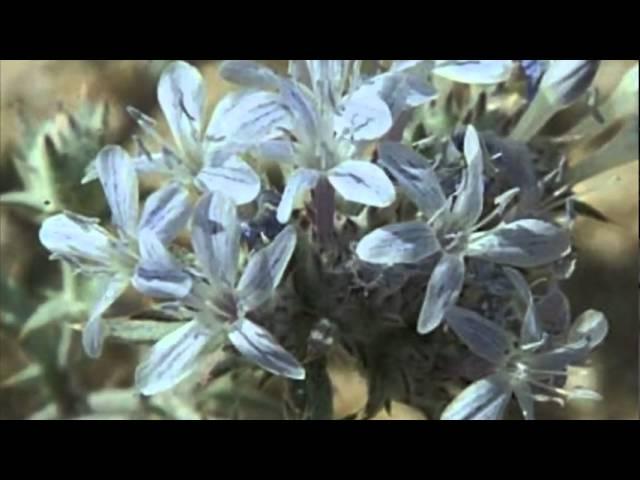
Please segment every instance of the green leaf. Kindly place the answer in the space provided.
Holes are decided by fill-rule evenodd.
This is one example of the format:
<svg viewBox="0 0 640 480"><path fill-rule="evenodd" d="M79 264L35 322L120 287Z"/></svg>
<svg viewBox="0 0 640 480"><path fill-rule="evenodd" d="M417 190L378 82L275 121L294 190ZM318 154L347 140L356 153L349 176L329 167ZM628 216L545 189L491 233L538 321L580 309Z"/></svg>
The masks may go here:
<svg viewBox="0 0 640 480"><path fill-rule="evenodd" d="M106 322L108 329L108 337L112 339L123 341L130 343L152 343L162 338L185 324L187 322L163 322L148 320L133 320L118 318L116 319L111 319Z"/></svg>
<svg viewBox="0 0 640 480"><path fill-rule="evenodd" d="M39 379L43 373L42 367L38 364L30 364L25 368L0 383L0 389L5 388L9 388L19 386L30 382Z"/></svg>
<svg viewBox="0 0 640 480"><path fill-rule="evenodd" d="M47 301L39 306L27 320L23 326L20 333L20 338L23 339L35 331L53 323L56 323L66 317L76 317L86 310L83 305L76 302L71 301L65 297L61 296Z"/></svg>

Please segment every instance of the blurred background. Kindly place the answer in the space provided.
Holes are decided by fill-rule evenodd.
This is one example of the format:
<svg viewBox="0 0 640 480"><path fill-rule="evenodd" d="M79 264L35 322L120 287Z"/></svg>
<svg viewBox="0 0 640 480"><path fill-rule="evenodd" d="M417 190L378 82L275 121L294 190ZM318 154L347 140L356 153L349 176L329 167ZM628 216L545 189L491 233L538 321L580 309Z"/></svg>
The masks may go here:
<svg viewBox="0 0 640 480"><path fill-rule="evenodd" d="M89 191L70 180L82 175L82 170L68 163L80 156L94 155L102 144L117 143L130 149L137 127L124 111L128 104L161 120L155 96L157 77L167 61L0 61L0 194L23 190L25 173L15 166L16 157L35 170L53 159L66 167L63 174L69 182L64 198L80 204L78 212L104 216L105 210L99 195L88 203L73 198ZM129 392L138 355L135 347L109 343L101 360L93 361L85 357L79 346L79 330L37 317L33 332L26 336L22 328L44 302L67 281L56 262L49 262L47 253L38 241L39 221L46 216L48 204L39 212L19 201L12 205L0 204L0 419L49 418L81 418L87 394L104 391ZM605 398L603 402L568 405L565 409L543 405L539 410L541 418L638 419L639 388L638 237L638 152L629 152L631 162L581 184L578 190L585 192L584 199L609 219L605 222L581 217L575 229L579 259L574 276L564 285L574 316L588 308L600 309L607 315L611 328L609 337L595 355L591 372L576 377L575 382L597 388ZM365 404L366 384L352 369L342 367L333 372L335 408L338 417L351 413ZM602 98L606 98L636 61L604 61L595 81ZM216 61L196 61L206 79L211 106L231 87L217 76ZM420 414L403 405L394 405L392 415L382 414L377 418L421 418ZM73 151L73 139L81 139L83 151ZM271 67L286 69L285 61L270 61ZM38 196L32 193L29 202Z"/></svg>

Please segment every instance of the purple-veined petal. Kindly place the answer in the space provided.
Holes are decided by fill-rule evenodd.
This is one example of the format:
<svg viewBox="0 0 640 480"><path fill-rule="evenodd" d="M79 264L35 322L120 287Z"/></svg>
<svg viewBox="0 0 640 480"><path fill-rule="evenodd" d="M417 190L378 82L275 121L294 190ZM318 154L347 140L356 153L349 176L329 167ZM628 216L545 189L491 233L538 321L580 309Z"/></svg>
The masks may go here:
<svg viewBox="0 0 640 480"><path fill-rule="evenodd" d="M269 140L259 143L250 149L251 154L260 160L285 164L295 164L296 154L293 143L288 140Z"/></svg>
<svg viewBox="0 0 640 480"><path fill-rule="evenodd" d="M244 311L250 311L265 302L271 295L280 282L295 248L297 239L295 227L290 225L277 235L271 243L251 256L237 286L239 302Z"/></svg>
<svg viewBox="0 0 640 480"><path fill-rule="evenodd" d="M506 378L499 374L495 374L489 377L476 381L463 390L446 408L441 416L441 420L501 420L512 394L511 386Z"/></svg>
<svg viewBox="0 0 640 480"><path fill-rule="evenodd" d="M297 359L283 348L267 330L246 319L240 319L234 326L228 337L232 344L245 358L271 373L293 379L300 380L305 379L305 370Z"/></svg>
<svg viewBox="0 0 640 480"><path fill-rule="evenodd" d="M430 168L423 157L408 147L399 143L385 142L380 145L379 150L380 163L391 172L398 182L401 188L425 215L430 218L445 204L446 198L443 192L438 178L434 171Z"/></svg>
<svg viewBox="0 0 640 480"><path fill-rule="evenodd" d="M180 299L189 294L192 286L192 278L178 263L155 233L149 230L144 230L139 233L140 260L136 268L132 281L133 286L140 292L153 298L162 299Z"/></svg>
<svg viewBox="0 0 640 480"><path fill-rule="evenodd" d="M193 320L175 330L163 338L154 345L146 359L137 368L135 374L135 385L143 395L149 396L157 394L170 389L179 383L194 371L199 354L216 333L206 329L197 321Z"/></svg>
<svg viewBox="0 0 640 480"><path fill-rule="evenodd" d="M309 169L297 168L290 176L287 182L277 210L277 219L280 223L285 224L289 221L297 198L305 192L314 188L319 180L321 175L318 171Z"/></svg>
<svg viewBox="0 0 640 480"><path fill-rule="evenodd" d="M91 310L88 321L85 326L82 333L82 344L87 355L92 358L97 358L101 355L105 336L106 336L106 329L102 315L118 298L126 289L129 284L129 280L128 276L122 275L118 275L108 280L100 298Z"/></svg>
<svg viewBox="0 0 640 480"><path fill-rule="evenodd" d="M188 191L183 187L176 183L171 183L150 195L147 199L144 206L139 225L139 231L148 230L154 232L164 244L174 239L187 224L191 211Z"/></svg>
<svg viewBox="0 0 640 480"><path fill-rule="evenodd" d="M243 205L252 201L256 198L260 191L261 185L260 178L250 165L248 164L238 156L233 155L228 158L220 165L207 165L200 172L197 177L198 184L204 189L209 192L219 192L223 193L230 198L238 205Z"/></svg>
<svg viewBox="0 0 640 480"><path fill-rule="evenodd" d="M110 265L113 259L110 239L107 232L98 225L98 220L81 217L75 215L59 214L45 220L40 228L39 235L40 242L51 252L55 255L76 260L79 264L86 263L106 267Z"/></svg>
<svg viewBox="0 0 640 480"><path fill-rule="evenodd" d="M202 76L196 67L182 61L176 61L167 66L161 75L157 91L159 104L166 118L175 140L184 153L191 154L198 152L202 131L202 119L205 103L205 88Z"/></svg>
<svg viewBox="0 0 640 480"><path fill-rule="evenodd" d="M338 193L344 198L349 201L370 206L382 208L391 205L395 199L395 188L383 170L379 167L370 162L354 160L348 160L341 163L329 171L328 176L329 181Z"/></svg>
<svg viewBox="0 0 640 480"><path fill-rule="evenodd" d="M510 60L446 60L444 61L437 61L433 74L455 82L470 84L488 85L500 83L506 81L510 76L514 63Z"/></svg>
<svg viewBox="0 0 640 480"><path fill-rule="evenodd" d="M391 128L393 121L392 114L387 105L375 92L367 88L360 88L344 99L340 106L334 118L334 129L338 135L350 137L353 141L369 141L379 139Z"/></svg>
<svg viewBox="0 0 640 480"><path fill-rule="evenodd" d="M514 285L521 300L525 305L526 309L521 328L520 339L520 344L522 346L539 342L543 339L544 333L538 320L534 303L533 295L526 280L522 274L516 270L508 267L503 270Z"/></svg>
<svg viewBox="0 0 640 480"><path fill-rule="evenodd" d="M204 272L211 281L221 283L229 287L233 287L235 283L239 258L239 242L241 232L235 205L228 197L220 193L210 193L202 197L196 206L192 228L192 242L195 253Z"/></svg>
<svg viewBox="0 0 640 480"><path fill-rule="evenodd" d="M391 265L402 263L415 263L437 252L440 248L439 242L431 228L424 222L407 222L387 226L379 228L368 234L359 242L356 252L360 259L368 263Z"/></svg>
<svg viewBox="0 0 640 480"><path fill-rule="evenodd" d="M280 90L283 104L289 109L294 120L292 130L303 144L312 144L316 135L318 128L318 115L314 103L302 86L289 81L284 81L281 85Z"/></svg>
<svg viewBox="0 0 640 480"><path fill-rule="evenodd" d="M243 87L254 88L264 90L274 89L278 88L280 81L280 77L269 68L256 62L248 60L228 60L221 63L218 71L221 77L227 81Z"/></svg>
<svg viewBox="0 0 640 480"><path fill-rule="evenodd" d="M130 235L135 235L137 224L139 203L138 180L134 165L126 151L118 146L107 146L100 151L96 159L96 169L112 214L112 223Z"/></svg>
<svg viewBox="0 0 640 480"><path fill-rule="evenodd" d="M546 293L536 304L536 315L540 323L545 331L552 335L559 335L564 333L568 330L571 320L570 305L568 299L560 289L556 286Z"/></svg>
<svg viewBox="0 0 640 480"><path fill-rule="evenodd" d="M438 327L447 313L448 309L456 303L463 286L465 269L463 256L447 254L445 253L439 261L430 277L425 297L421 309L418 321L417 329L418 333L423 334L429 333Z"/></svg>
<svg viewBox="0 0 640 480"><path fill-rule="evenodd" d="M518 402L520 408L523 414L525 420L535 420L534 403L534 399L533 394L531 388L528 383L524 382L516 382L513 386L513 391Z"/></svg>
<svg viewBox="0 0 640 480"><path fill-rule="evenodd" d="M458 307L451 307L446 315L447 320L447 324L474 354L494 364L499 364L509 352L512 346L513 339L510 333L505 330L495 323L470 310Z"/></svg>
<svg viewBox="0 0 640 480"><path fill-rule="evenodd" d="M499 263L520 267L532 267L547 264L559 259L568 253L571 248L570 236L568 232L547 222L534 219L526 219L500 225L491 231L471 234L467 255Z"/></svg>
<svg viewBox="0 0 640 480"><path fill-rule="evenodd" d="M599 345L606 337L609 329L607 320L605 316L602 312L591 309L582 313L575 321L569 333L569 342L578 342L583 339L587 340L589 348L593 349Z"/></svg>
<svg viewBox="0 0 640 480"><path fill-rule="evenodd" d="M463 185L454 204L452 212L452 219L459 228L469 228L475 224L481 215L483 208L484 185L483 170L483 160L482 147L476 129L470 125L467 129L464 142L464 153L467 164L464 176Z"/></svg>

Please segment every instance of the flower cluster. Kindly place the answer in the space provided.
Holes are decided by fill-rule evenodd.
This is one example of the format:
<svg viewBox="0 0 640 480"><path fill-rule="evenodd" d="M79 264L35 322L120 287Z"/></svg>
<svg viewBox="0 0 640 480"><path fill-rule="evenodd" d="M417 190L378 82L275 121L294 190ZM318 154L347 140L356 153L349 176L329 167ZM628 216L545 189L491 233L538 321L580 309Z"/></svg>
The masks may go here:
<svg viewBox="0 0 640 480"><path fill-rule="evenodd" d="M403 401L443 419L500 419L514 395L526 419L534 418L534 402L597 397L585 388L563 388L569 367L583 364L608 332L606 318L592 309L571 322L567 301L557 285L570 275L575 258L570 233L575 210L562 156L551 150L536 150L532 143L551 113L583 97L599 65L591 61L533 61L421 60L383 61L309 60L291 61L286 75L252 61L224 61L219 69L222 78L239 87L219 101L205 125L206 91L203 77L193 65L178 61L166 67L158 83L157 98L173 138L167 141L158 131L155 120L131 106L128 110L145 133L134 156L117 146L106 146L87 170L84 183L99 179L111 212L111 227L100 227L100 220L66 212L50 217L42 226L39 239L48 250L80 272L104 278L105 285L82 333L86 354L98 358L111 331L104 314L130 286L176 320L174 328L155 343L135 372L136 387L146 396L172 389L202 366L205 354L221 351L273 374L302 384L306 393L297 412L322 411L317 391L325 391L327 359L339 349L353 356L369 385L368 417L392 401ZM163 181L161 187L146 198L140 212L140 178L153 173ZM524 106L518 114L504 110L500 100L505 90L520 97Z"/></svg>

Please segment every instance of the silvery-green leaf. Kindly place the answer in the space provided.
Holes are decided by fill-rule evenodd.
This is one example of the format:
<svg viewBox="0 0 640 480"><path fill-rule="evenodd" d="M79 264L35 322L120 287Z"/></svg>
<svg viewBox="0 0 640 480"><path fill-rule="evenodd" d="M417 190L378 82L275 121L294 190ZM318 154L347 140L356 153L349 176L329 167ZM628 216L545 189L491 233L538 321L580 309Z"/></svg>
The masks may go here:
<svg viewBox="0 0 640 480"><path fill-rule="evenodd" d="M380 145L379 150L380 163L391 172L398 182L403 190L427 217L434 215L446 203L446 198L443 192L438 178L434 171L428 166L426 159L408 147L399 143L385 142Z"/></svg>
<svg viewBox="0 0 640 480"><path fill-rule="evenodd" d="M511 334L495 323L470 310L458 307L451 307L446 315L447 324L474 354L494 364L499 364L509 352L512 344Z"/></svg>
<svg viewBox="0 0 640 480"><path fill-rule="evenodd" d="M82 305L71 301L66 296L58 296L47 301L39 305L26 321L22 327L20 334L20 338L24 338L33 332L52 323L58 322L66 316L75 316L84 310Z"/></svg>
<svg viewBox="0 0 640 480"><path fill-rule="evenodd" d="M150 195L145 202L139 224L139 231L147 230L151 231L164 243L168 242L174 239L185 226L189 219L191 212L189 200L189 192L183 187L176 183L171 183Z"/></svg>
<svg viewBox="0 0 640 480"><path fill-rule="evenodd" d="M233 155L227 159L220 165L208 165L203 168L197 177L198 182L206 191L223 193L234 201L238 205L244 205L254 200L260 192L261 185L260 178L248 163L242 160L239 156Z"/></svg>
<svg viewBox="0 0 640 480"><path fill-rule="evenodd" d="M264 161L281 163L286 164L295 164L295 155L296 153L292 142L285 140L268 140L252 147L250 151L252 155L259 159Z"/></svg>
<svg viewBox="0 0 640 480"><path fill-rule="evenodd" d="M370 233L360 240L356 250L357 255L362 260L370 263L392 265L400 263L415 263L437 252L440 248L439 242L431 228L424 222L407 222L387 226L377 229Z"/></svg>
<svg viewBox="0 0 640 480"><path fill-rule="evenodd" d="M92 358L97 358L101 355L106 331L102 315L118 298L126 289L129 283L129 278L122 275L117 275L109 280L101 297L91 310L88 321L85 326L82 333L82 344L87 355Z"/></svg>
<svg viewBox="0 0 640 480"><path fill-rule="evenodd" d="M155 342L163 338L186 324L185 323L165 322L146 320L133 320L111 319L108 323L108 337L112 339L119 340L129 343L146 343Z"/></svg>
<svg viewBox="0 0 640 480"><path fill-rule="evenodd" d="M167 335L154 345L146 359L137 368L135 374L135 383L137 388L143 395L148 396L154 395L170 389L179 383L193 372L199 355L214 334L194 320L187 323Z"/></svg>
<svg viewBox="0 0 640 480"><path fill-rule="evenodd" d="M131 235L135 235L138 219L139 196L138 189L138 180L134 165L126 151L118 146L107 146L100 151L96 160L96 166L99 178L112 214L112 223Z"/></svg>
<svg viewBox="0 0 640 480"><path fill-rule="evenodd" d="M234 203L221 193L210 193L202 197L196 206L192 229L192 243L201 267L209 279L215 283L221 283L229 287L233 287L235 283L239 258L239 244L241 232Z"/></svg>
<svg viewBox="0 0 640 480"><path fill-rule="evenodd" d="M198 151L198 146L201 139L202 119L205 101L205 88L202 76L196 67L182 61L175 61L165 68L159 80L157 93L160 106L166 118L175 140L184 153L191 154Z"/></svg>
<svg viewBox="0 0 640 480"><path fill-rule="evenodd" d="M268 92L241 91L228 94L217 104L209 123L204 137L208 143L208 149L214 148L215 144L220 143L244 144L253 145L273 136L281 134L281 129L290 130L292 127L290 114L282 104L278 93Z"/></svg>
<svg viewBox="0 0 640 480"><path fill-rule="evenodd" d="M280 202L277 211L277 219L281 224L286 224L289 220L297 198L305 192L314 188L319 180L321 175L318 171L304 168L296 168L288 179Z"/></svg>
<svg viewBox="0 0 640 480"><path fill-rule="evenodd" d="M190 293L192 285L192 278L178 263L160 240L152 231L142 231L139 235L139 245L141 257L136 267L132 282L134 288L145 295L159 299L181 299Z"/></svg>
<svg viewBox="0 0 640 480"><path fill-rule="evenodd" d="M501 374L495 374L489 377L476 381L463 390L446 408L441 416L441 420L501 420L512 394L512 391L508 381Z"/></svg>
<svg viewBox="0 0 640 480"><path fill-rule="evenodd" d="M281 347L271 334L265 329L246 319L242 319L235 323L232 331L228 334L228 338L237 350L246 358L257 365L271 373L293 379L300 380L305 379L305 370L295 357Z"/></svg>
<svg viewBox="0 0 640 480"><path fill-rule="evenodd" d="M447 314L448 309L456 303L463 286L465 269L464 260L462 256L458 255L453 255L445 253L439 261L430 277L425 297L421 309L418 321L417 330L419 334L427 334L436 329L441 323L443 319Z"/></svg>
<svg viewBox="0 0 640 480"><path fill-rule="evenodd" d="M312 100L303 89L302 86L289 81L283 81L280 88L282 97L283 104L288 108L294 118L293 129L300 141L305 144L311 144L316 134L318 125L318 115Z"/></svg>
<svg viewBox="0 0 640 480"><path fill-rule="evenodd" d="M38 363L34 363L29 365L15 374L4 380L0 384L0 389L13 387L26 384L33 381L40 380L43 373L43 369Z"/></svg>
<svg viewBox="0 0 640 480"><path fill-rule="evenodd" d="M334 126L335 132L339 135L345 135L355 141L369 141L377 139L381 137L391 128L393 121L392 115L386 103L373 91L367 88L362 88L357 90L343 100L334 118Z"/></svg>
<svg viewBox="0 0 640 480"><path fill-rule="evenodd" d="M106 231L97 225L97 220L84 219L75 215L59 214L45 220L40 228L39 235L40 242L53 254L76 259L108 267L112 262L112 253L110 240Z"/></svg>
<svg viewBox="0 0 640 480"><path fill-rule="evenodd" d="M533 394L530 387L528 383L524 382L516 382L513 386L513 391L518 402L520 408L523 414L525 420L535 420L534 403L534 399Z"/></svg>
<svg viewBox="0 0 640 480"><path fill-rule="evenodd" d="M577 342L582 339L586 339L590 349L594 349L604 340L608 333L609 328L607 319L603 313L596 310L591 309L582 313L575 321L569 333L569 342Z"/></svg>
<svg viewBox="0 0 640 480"><path fill-rule="evenodd" d="M538 320L534 303L533 295L526 280L520 272L514 269L506 267L504 271L514 285L518 294L526 308L525 315L522 321L520 340L520 345L526 345L539 342L542 340L544 333Z"/></svg>
<svg viewBox="0 0 640 480"><path fill-rule="evenodd" d="M0 194L0 204L11 205L17 205L22 206L36 210L46 210L46 206L43 202L39 195L32 191L16 191L14 192L7 192Z"/></svg>
<svg viewBox="0 0 640 480"><path fill-rule="evenodd" d="M395 199L395 188L383 170L379 167L370 162L354 160L348 160L342 162L328 172L328 179L337 192L344 198L349 201L370 206L382 208L391 205Z"/></svg>
<svg viewBox="0 0 640 480"><path fill-rule="evenodd" d="M500 83L508 80L512 70L513 64L511 60L446 60L442 61L437 61L433 70L433 74L455 82L469 84L490 85Z"/></svg>
<svg viewBox="0 0 640 480"><path fill-rule="evenodd" d="M464 153L467 164L464 176L463 185L454 204L452 214L456 224L463 228L468 228L475 224L481 215L483 208L484 182L483 173L483 161L482 146L476 130L473 126L469 125L467 128L464 143Z"/></svg>
<svg viewBox="0 0 640 480"><path fill-rule="evenodd" d="M547 222L534 219L525 219L501 225L487 232L474 233L470 237L469 245L466 251L467 255L503 264L519 267L532 267L547 264L557 260L569 252L571 247L570 236L568 232Z"/></svg>
<svg viewBox="0 0 640 480"><path fill-rule="evenodd" d="M279 88L280 78L269 68L256 62L248 60L228 60L221 63L218 71L221 77L229 82L240 86L266 90Z"/></svg>
<svg viewBox="0 0 640 480"><path fill-rule="evenodd" d="M297 237L295 227L290 225L277 235L271 243L251 256L237 286L239 301L244 311L249 311L259 306L270 297L280 282L291 257L295 249Z"/></svg>
<svg viewBox="0 0 640 480"><path fill-rule="evenodd" d="M591 84L596 74L599 67L600 61L586 60L552 60L540 83L539 94L544 94L553 104L561 106L566 106L575 101L578 97L584 93Z"/></svg>

